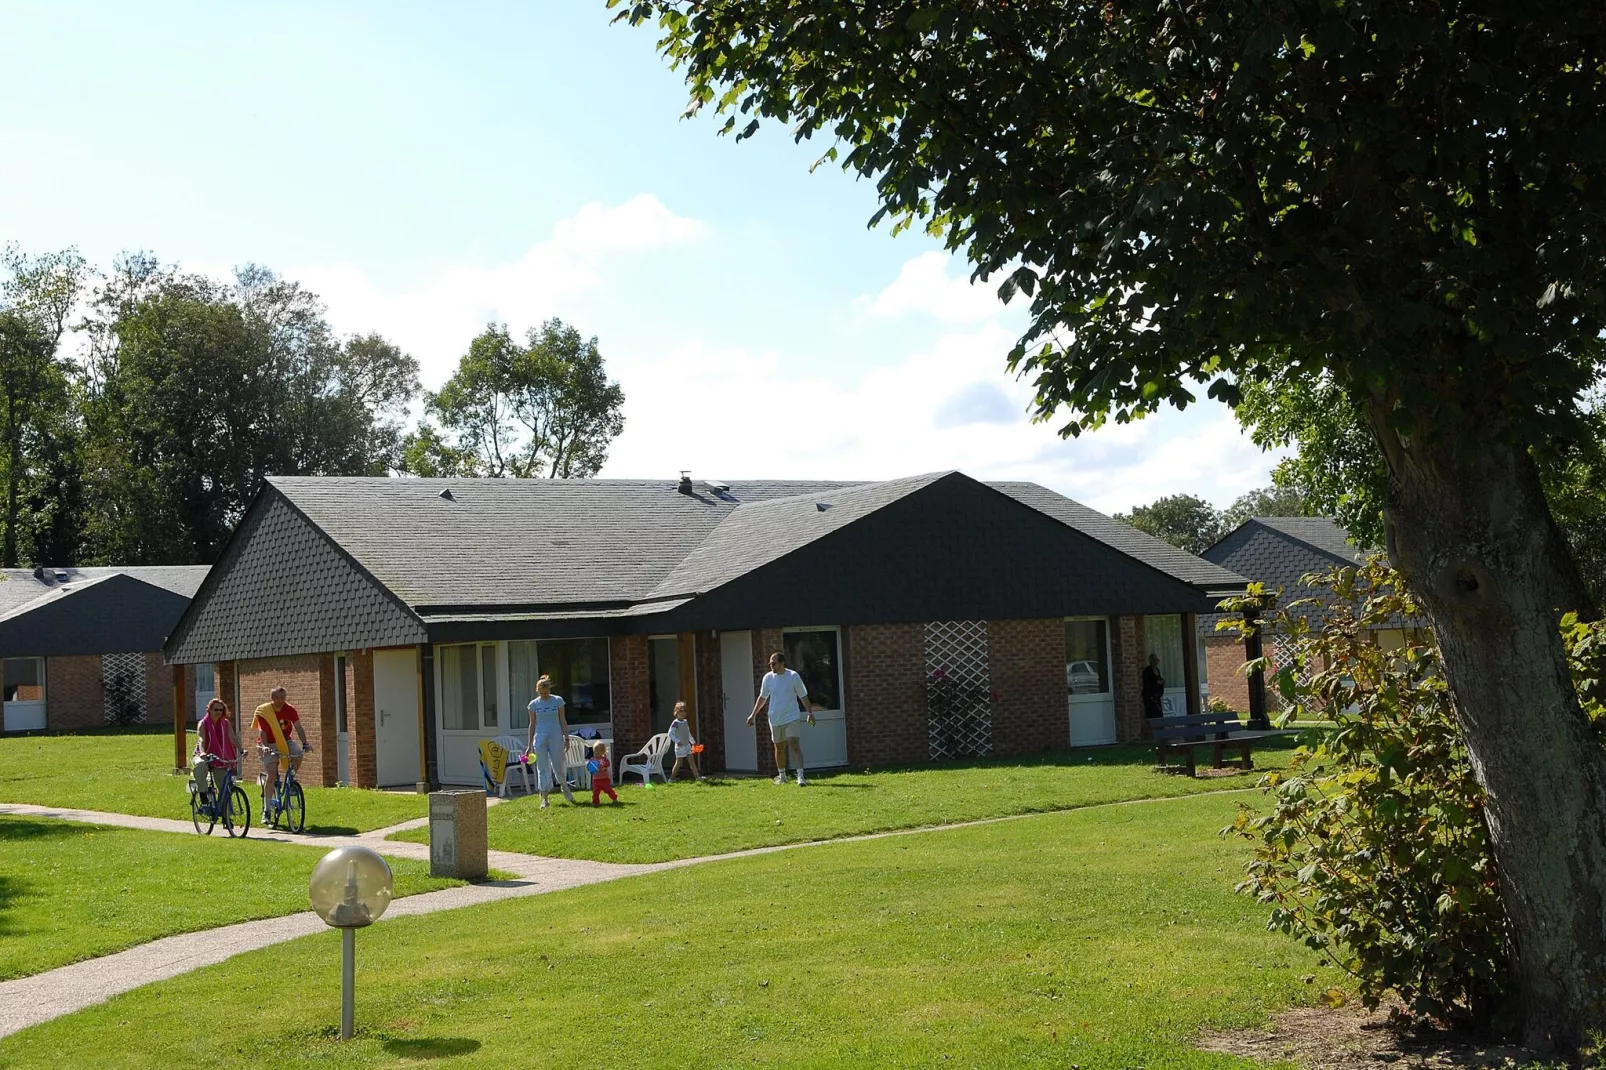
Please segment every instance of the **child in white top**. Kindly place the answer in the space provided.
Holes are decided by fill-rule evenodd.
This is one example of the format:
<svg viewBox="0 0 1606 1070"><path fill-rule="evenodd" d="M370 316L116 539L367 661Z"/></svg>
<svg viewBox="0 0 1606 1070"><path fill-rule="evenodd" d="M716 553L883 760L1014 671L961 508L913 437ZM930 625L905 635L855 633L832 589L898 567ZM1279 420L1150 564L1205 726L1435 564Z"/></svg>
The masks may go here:
<svg viewBox="0 0 1606 1070"><path fill-rule="evenodd" d="M674 718L668 730L668 734L674 746L676 759L670 776L671 780L677 779L684 765L688 763L696 781L704 779L699 769L694 749L694 741L687 715L687 705L684 701L676 702L673 714Z"/></svg>

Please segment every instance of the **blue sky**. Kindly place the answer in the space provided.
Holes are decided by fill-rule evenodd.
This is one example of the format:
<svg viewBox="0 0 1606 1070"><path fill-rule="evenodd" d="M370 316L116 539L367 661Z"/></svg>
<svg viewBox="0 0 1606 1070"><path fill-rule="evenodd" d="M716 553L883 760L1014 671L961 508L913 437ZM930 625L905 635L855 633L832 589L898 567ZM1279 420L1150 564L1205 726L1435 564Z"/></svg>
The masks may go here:
<svg viewBox="0 0 1606 1070"><path fill-rule="evenodd" d="M981 477L1034 479L1109 511L1185 490L1221 504L1267 480L1271 461L1241 437L1226 410L1211 403L1066 442L1025 416L1031 388L1006 375L1003 358L1023 322L927 237L866 229L875 191L830 166L808 172L825 144L797 145L777 126L740 145L715 135L712 117L683 121L684 86L655 54L652 32L611 25L602 0L528 0L524 3L0 4L8 34L8 107L0 117L0 237L35 251L73 245L101 266L122 250L144 248L188 268L222 275L243 262L261 263L318 291L341 331L382 331L422 360L426 385L438 386L477 329L493 318L521 331L554 314L595 336L627 395L627 426L603 475L875 478L957 467Z"/></svg>

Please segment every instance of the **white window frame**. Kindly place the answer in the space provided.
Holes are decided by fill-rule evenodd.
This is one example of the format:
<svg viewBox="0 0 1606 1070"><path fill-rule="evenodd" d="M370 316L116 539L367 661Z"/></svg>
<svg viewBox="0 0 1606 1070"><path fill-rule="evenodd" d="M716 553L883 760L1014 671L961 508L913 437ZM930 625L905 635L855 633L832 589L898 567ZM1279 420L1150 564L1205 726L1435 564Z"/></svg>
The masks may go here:
<svg viewBox="0 0 1606 1070"><path fill-rule="evenodd" d="M434 651L436 670L434 679L438 730L445 736L488 738L513 733L507 726L506 693L508 687L506 642L472 641L457 643L435 644ZM477 726L470 728L449 728L445 726L444 709L444 673L441 669L443 652L457 647L472 647L476 649L475 669L476 693L484 692L484 650L491 649L496 676L495 702L498 724L490 727L484 724L484 697L481 693L477 710Z"/></svg>
<svg viewBox="0 0 1606 1070"><path fill-rule="evenodd" d="M787 633L831 632L836 634L837 656L838 695L841 703L838 708L830 710L816 710L815 713L839 713L845 715L846 699L845 676L845 657L841 625L824 625L822 626L806 626L784 627L779 629L782 636L782 648L784 652L784 638ZM811 704L814 697L811 693L810 698ZM788 664L789 668L796 668Z"/></svg>
<svg viewBox="0 0 1606 1070"><path fill-rule="evenodd" d="M23 661L34 661L38 663L38 677L41 694L39 699L19 700L6 701L6 705L32 705L36 703L42 705L48 701L49 685L47 676L48 666L48 659L44 657L9 657L0 660L0 689L3 689L3 662L12 660Z"/></svg>
<svg viewBox="0 0 1606 1070"><path fill-rule="evenodd" d="M1064 622L1087 621L1104 621L1106 688L1099 692L1072 693L1067 682L1067 694L1072 702L1105 702L1113 699L1115 688L1115 668L1112 643L1113 619L1107 616L1094 614L1064 617Z"/></svg>

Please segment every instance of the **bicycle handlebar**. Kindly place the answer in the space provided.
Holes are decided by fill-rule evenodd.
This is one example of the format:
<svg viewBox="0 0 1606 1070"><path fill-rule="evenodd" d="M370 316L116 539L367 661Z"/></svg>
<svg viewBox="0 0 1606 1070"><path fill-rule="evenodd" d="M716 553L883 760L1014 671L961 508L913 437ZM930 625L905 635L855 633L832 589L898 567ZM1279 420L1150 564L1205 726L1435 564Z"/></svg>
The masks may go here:
<svg viewBox="0 0 1606 1070"><path fill-rule="evenodd" d="M209 762L228 767L237 766L239 763L239 758L231 759L224 759L217 755L210 753L205 753L199 756Z"/></svg>

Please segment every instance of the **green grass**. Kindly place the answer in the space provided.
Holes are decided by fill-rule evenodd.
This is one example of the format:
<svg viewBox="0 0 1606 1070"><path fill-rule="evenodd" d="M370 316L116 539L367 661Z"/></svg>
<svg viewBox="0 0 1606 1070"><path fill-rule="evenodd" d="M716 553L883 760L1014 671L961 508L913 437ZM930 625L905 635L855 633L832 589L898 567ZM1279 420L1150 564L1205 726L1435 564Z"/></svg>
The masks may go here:
<svg viewBox="0 0 1606 1070"><path fill-rule="evenodd" d="M1204 798L1063 813L999 825L781 852L380 925L359 935L356 1040L338 1042L338 936L319 934L146 988L0 1041L0 1064L25 1068L91 1064L110 1051L123 1067L390 1066L425 1060L458 1067L618 1065L693 1066L1013 1066L1122 1070L1244 1067L1238 1059L1196 1051L1190 1044L1201 1028L1246 1026L1287 1005L1311 1000L1337 978L1294 940L1266 931L1264 909L1231 891L1247 848L1216 835L1234 813L1234 798ZM296 976L294 998L251 998L263 976ZM519 933L524 954L509 954L508 934Z"/></svg>
<svg viewBox="0 0 1606 1070"><path fill-rule="evenodd" d="M523 798L494 807L487 817L492 848L550 856L620 862L656 862L775 845L1011 815L1069 809L1102 803L1253 787L1257 774L1189 778L1155 771L1152 745L1070 751L1041 756L891 770L811 776L811 787L779 786L764 778L714 779L700 783L686 781L645 791L634 782L620 790L621 803L593 809L586 794L583 806L571 808L559 800L544 812L533 799ZM1261 768L1285 766L1293 746L1289 738L1269 739L1255 754ZM396 834L394 838L427 843L427 828Z"/></svg>
<svg viewBox="0 0 1606 1070"><path fill-rule="evenodd" d="M189 819L186 776L172 773L174 756L172 732L103 729L83 733L48 736L0 737L0 802L27 803L147 816ZM371 830L428 815L425 795L339 788L307 787L307 832L348 834ZM260 814L260 792L253 783L246 784L255 823ZM193 745L193 732L186 753Z"/></svg>
<svg viewBox="0 0 1606 1070"><path fill-rule="evenodd" d="M0 981L118 951L164 936L308 910L307 880L323 849L221 837L204 838L40 819L0 817ZM462 883L429 877L427 863L392 858L398 895L408 895Z"/></svg>

